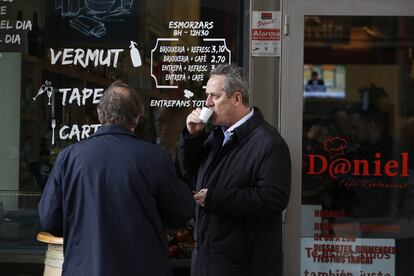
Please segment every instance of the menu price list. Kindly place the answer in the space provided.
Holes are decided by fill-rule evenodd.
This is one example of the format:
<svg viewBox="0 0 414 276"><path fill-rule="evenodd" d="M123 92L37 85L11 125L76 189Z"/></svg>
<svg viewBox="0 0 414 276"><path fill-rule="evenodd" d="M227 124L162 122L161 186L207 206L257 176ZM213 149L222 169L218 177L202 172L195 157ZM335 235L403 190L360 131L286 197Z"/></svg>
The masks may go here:
<svg viewBox="0 0 414 276"><path fill-rule="evenodd" d="M158 38L156 47L152 50L151 61L152 76L156 81L157 88L177 88L182 83L192 82L199 83L203 83L207 80L207 75L216 65L231 63L231 51L227 48L225 39L204 38L202 45L172 45L180 43L179 39L175 38L166 39Z"/></svg>

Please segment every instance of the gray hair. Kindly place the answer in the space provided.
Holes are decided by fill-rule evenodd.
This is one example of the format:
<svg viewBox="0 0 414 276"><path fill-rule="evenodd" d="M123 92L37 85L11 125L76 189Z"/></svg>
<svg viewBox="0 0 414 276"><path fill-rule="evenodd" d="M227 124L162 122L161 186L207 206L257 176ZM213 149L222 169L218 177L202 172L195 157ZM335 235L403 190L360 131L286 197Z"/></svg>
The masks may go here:
<svg viewBox="0 0 414 276"><path fill-rule="evenodd" d="M139 119L144 113L144 108L142 100L138 92L130 86L120 81L116 81L109 86L105 91L98 105L98 113L99 121L103 124L111 124L118 125L127 129L136 127Z"/></svg>
<svg viewBox="0 0 414 276"><path fill-rule="evenodd" d="M249 86L248 79L244 70L240 67L236 65L232 64L223 64L225 65L220 65L214 68L210 73L210 77L214 75L224 75L226 78L223 85L223 89L227 97L231 97L235 92L240 92L242 97L242 101L244 105L249 105Z"/></svg>

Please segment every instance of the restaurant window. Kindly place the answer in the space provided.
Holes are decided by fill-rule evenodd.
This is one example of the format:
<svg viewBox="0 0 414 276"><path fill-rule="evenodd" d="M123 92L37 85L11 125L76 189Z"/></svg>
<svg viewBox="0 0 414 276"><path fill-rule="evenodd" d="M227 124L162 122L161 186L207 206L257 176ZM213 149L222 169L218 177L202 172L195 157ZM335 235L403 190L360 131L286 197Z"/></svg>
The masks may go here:
<svg viewBox="0 0 414 276"><path fill-rule="evenodd" d="M414 252L414 145L413 141L414 119L413 105L414 71L414 17L355 16L305 16L304 51L304 77L303 150L302 197L301 275L350 275L357 276L380 275L394 275L399 276L414 275L412 256ZM328 89L309 95L306 88L312 72L317 72L317 79Z"/></svg>
<svg viewBox="0 0 414 276"><path fill-rule="evenodd" d="M19 257L29 254L44 254L44 247L35 240L39 225L36 208L55 160L60 151L71 144L91 136L100 126L97 117L96 108L105 88L115 80L121 80L131 85L141 93L145 106L145 114L136 132L138 136L167 150L175 157L178 134L185 125L185 119L192 109L202 106L205 99L204 90L210 70L219 64L236 63L248 69L242 60L247 47L242 44L246 10L245 1L192 0L166 1L126 0L112 0L108 1L88 0L11 1L0 3L0 65L1 77L0 126L0 249L5 249L2 260L7 263L26 262ZM169 233L170 244L177 246L179 250L170 250L173 258L186 258L190 256L193 244L184 244L176 238L175 228ZM35 262L44 260L42 255Z"/></svg>

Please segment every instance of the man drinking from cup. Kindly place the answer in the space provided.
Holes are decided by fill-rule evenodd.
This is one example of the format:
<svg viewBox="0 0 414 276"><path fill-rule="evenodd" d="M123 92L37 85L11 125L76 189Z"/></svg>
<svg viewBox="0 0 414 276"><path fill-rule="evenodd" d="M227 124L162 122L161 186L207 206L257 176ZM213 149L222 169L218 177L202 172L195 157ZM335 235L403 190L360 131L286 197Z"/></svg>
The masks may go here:
<svg viewBox="0 0 414 276"><path fill-rule="evenodd" d="M288 203L290 188L290 155L287 145L276 129L267 123L259 109L249 105L249 89L247 79L242 69L234 65L222 65L213 69L206 88L206 106L203 110L195 109L188 115L185 128L180 139L178 158L180 169L184 176L196 175L196 191L194 198L197 204L195 238L198 244L193 252L192 267L192 276L225 276L230 275L253 276L281 275L282 261L281 238L282 212ZM210 121L214 128L210 133L206 131L206 116L211 113ZM207 113L206 108L211 110Z"/></svg>

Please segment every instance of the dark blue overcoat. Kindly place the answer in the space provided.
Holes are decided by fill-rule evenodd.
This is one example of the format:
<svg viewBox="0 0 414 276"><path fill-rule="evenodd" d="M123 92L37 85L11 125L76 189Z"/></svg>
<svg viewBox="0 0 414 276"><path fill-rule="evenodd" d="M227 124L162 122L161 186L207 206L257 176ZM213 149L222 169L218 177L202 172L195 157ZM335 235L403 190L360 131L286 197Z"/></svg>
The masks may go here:
<svg viewBox="0 0 414 276"><path fill-rule="evenodd" d="M66 148L59 155L47 183L39 205L39 213L42 229L55 233L62 233L64 237L64 253L63 276L118 276L145 275L157 276L172 275L167 249L164 225L183 225L193 216L194 202L190 190L176 176L171 156L161 148L141 140L127 130L115 125L105 125L89 138Z"/></svg>

